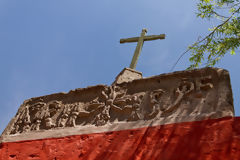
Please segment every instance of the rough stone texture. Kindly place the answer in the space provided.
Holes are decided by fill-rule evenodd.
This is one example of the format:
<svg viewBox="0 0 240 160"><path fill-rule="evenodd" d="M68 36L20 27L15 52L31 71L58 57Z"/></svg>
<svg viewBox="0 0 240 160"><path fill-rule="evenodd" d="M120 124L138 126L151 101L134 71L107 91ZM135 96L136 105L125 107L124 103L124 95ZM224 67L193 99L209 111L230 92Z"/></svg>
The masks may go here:
<svg viewBox="0 0 240 160"><path fill-rule="evenodd" d="M0 160L25 160L29 159L54 160L131 160L210 160L240 160L240 117L235 118L228 118L214 119L195 122L188 122L136 129L102 133L81 135L58 138L54 138L41 140L4 143L0 146Z"/></svg>
<svg viewBox="0 0 240 160"><path fill-rule="evenodd" d="M170 122L173 123L187 121L192 121L217 118L229 116L234 116L233 101L229 75L226 70L214 68L205 68L203 69L177 72L146 78L138 79L138 73L130 70L126 69L119 75L113 85L109 86L101 85L80 89L72 90L67 93L59 93L30 99L25 101L20 107L16 115L9 124L1 136L2 142L7 142L9 138L14 137L16 141L18 136L26 134L40 133L35 137L40 137L43 131L52 130L56 131L66 127L71 128L98 127L102 126L108 129L104 131L116 130L113 125L128 122L133 122L139 127L143 127L137 125L147 121L147 126L154 126ZM133 80L122 82L124 74L133 75ZM74 135L66 130L63 135ZM82 134L81 131L75 134ZM133 128L130 126L126 129ZM89 133L93 133L90 129Z"/></svg>
<svg viewBox="0 0 240 160"><path fill-rule="evenodd" d="M136 79L141 79L142 77L142 73L132 69L128 68L124 68L119 74L116 78L116 79L113 83L112 85L116 85L124 82L128 82L132 81Z"/></svg>

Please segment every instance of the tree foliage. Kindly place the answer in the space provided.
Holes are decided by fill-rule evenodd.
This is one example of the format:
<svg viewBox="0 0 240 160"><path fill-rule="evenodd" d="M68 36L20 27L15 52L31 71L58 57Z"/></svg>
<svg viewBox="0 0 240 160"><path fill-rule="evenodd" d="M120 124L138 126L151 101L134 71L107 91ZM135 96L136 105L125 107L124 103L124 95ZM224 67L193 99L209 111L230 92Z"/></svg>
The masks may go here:
<svg viewBox="0 0 240 160"><path fill-rule="evenodd" d="M179 59L186 53L190 51L191 55L190 60L191 64L189 67L189 69L197 68L201 66L214 66L225 54L229 53L233 55L237 53L234 52L239 48L240 44L240 15L239 17L240 11L240 0L199 0L197 5L198 9L197 16L201 18L216 22L218 24L214 27L209 29L209 34L205 37L198 40L188 48L188 50L181 55Z"/></svg>

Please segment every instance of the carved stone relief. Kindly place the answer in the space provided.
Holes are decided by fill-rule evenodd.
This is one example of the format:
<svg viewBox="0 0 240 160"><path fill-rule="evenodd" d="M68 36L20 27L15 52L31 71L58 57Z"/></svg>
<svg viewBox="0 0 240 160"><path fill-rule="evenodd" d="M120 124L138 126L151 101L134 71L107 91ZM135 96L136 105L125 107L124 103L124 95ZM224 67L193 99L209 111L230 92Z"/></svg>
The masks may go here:
<svg viewBox="0 0 240 160"><path fill-rule="evenodd" d="M18 134L31 131L46 130L67 127L76 127L88 125L101 126L112 123L124 121L133 121L158 119L171 116L186 116L198 114L202 112L204 106L211 106L207 112L215 112L221 110L214 103L218 101L217 92L218 88L220 87L218 81L222 81L221 77L223 74L217 72L216 69L211 69L210 73L203 69L198 71L185 72L181 74L175 73L142 79L140 79L129 82L107 86L94 87L72 91L61 96L57 94L31 99L25 102L22 106L8 130L7 134ZM209 95L213 95L210 100L208 99ZM197 72L201 72L201 76L198 76ZM213 78L216 72L218 77ZM212 103L210 104L206 104L205 102ZM231 105L232 113L234 112ZM225 85L229 85L228 81ZM230 90L226 92L231 92L231 88Z"/></svg>

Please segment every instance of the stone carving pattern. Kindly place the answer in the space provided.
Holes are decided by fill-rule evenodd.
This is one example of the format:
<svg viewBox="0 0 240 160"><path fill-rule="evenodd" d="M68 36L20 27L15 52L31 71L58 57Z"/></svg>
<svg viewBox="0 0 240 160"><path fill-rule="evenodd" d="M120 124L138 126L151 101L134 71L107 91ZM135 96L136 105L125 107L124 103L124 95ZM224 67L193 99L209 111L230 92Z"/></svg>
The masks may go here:
<svg viewBox="0 0 240 160"><path fill-rule="evenodd" d="M24 110L23 110L17 115L16 120L9 134L15 134L32 131L37 131L43 129L48 129L66 127L75 127L79 125L75 122L79 118L86 118L91 119L89 125L101 126L110 123L111 113L113 112L121 117L123 115L127 117L126 121L148 120L160 117L166 113L170 112L174 112L178 107L183 99L190 94L195 91L203 90L207 90L213 88L213 85L211 81L211 77L208 76L201 79L198 79L193 82L187 79L182 79L178 86L175 90L174 94L175 99L171 105L165 106L162 97L167 92L162 89L157 89L152 91L148 91L139 93L135 93L132 95L127 95L127 89L118 87L114 85L109 87L105 87L100 96L87 103L80 102L76 102L71 104L64 104L60 101L52 101L47 103L41 102L36 103L32 105L26 105ZM148 96L148 102L147 102L149 109L148 111L143 111L141 107L146 98Z"/></svg>

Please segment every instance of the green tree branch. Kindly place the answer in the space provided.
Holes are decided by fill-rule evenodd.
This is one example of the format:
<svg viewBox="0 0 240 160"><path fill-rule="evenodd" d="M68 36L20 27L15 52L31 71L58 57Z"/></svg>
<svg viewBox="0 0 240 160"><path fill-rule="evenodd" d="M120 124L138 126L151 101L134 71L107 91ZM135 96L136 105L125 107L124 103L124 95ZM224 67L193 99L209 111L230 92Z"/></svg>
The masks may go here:
<svg viewBox="0 0 240 160"><path fill-rule="evenodd" d="M191 51L191 55L189 59L191 65L187 68L190 69L197 68L203 65L204 66L214 66L225 54L229 52L230 54L234 55L236 50L239 48L240 44L239 38L240 36L240 19L239 14L240 8L240 4L239 0L199 0L201 1L197 4L199 13L197 13L197 16L206 19L210 20L214 18L221 18L222 22L218 25L210 30L211 31L208 35L189 46L188 49L181 54L171 69L171 72L175 68L180 59L187 53ZM231 7L227 9L230 14L228 17L223 15L219 13L218 10L226 7L224 6ZM202 62L206 61L206 63Z"/></svg>

